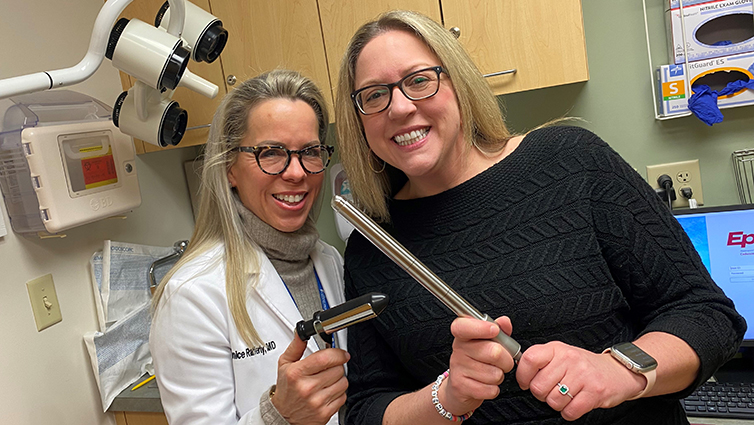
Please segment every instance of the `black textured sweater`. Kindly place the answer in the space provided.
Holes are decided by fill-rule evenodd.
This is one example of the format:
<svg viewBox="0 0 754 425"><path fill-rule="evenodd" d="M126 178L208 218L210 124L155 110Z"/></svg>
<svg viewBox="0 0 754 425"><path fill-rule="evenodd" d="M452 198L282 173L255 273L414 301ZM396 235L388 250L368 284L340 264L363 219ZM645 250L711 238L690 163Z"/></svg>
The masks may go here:
<svg viewBox="0 0 754 425"><path fill-rule="evenodd" d="M746 326L728 298L714 284L685 233L654 192L620 156L594 134L576 127L550 127L530 133L511 155L465 183L432 197L389 202L392 223L384 227L432 270L481 311L493 317L508 315L513 323L513 336L524 348L556 340L597 352L618 342L632 341L645 332L660 331L679 336L695 350L702 362L697 381L682 393L627 402L612 409L596 409L574 423L590 424L688 424L678 399L706 380L713 372L736 352ZM448 368L452 339L449 327L455 315L356 232L350 238L345 255L346 294L349 299L375 290L390 296L388 308L376 319L349 328L348 424L380 425L387 405L397 396L423 388ZM469 424L545 424L566 423L557 412L518 387L513 371L506 376L497 399L485 401L469 420Z"/></svg>

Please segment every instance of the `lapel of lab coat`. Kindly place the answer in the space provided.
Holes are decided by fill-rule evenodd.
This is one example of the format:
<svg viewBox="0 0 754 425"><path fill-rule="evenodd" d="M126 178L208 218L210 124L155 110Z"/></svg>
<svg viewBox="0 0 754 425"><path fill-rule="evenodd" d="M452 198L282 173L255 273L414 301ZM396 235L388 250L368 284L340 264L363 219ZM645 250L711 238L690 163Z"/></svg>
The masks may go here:
<svg viewBox="0 0 754 425"><path fill-rule="evenodd" d="M280 321L293 333L297 323L303 319L288 290L272 264L264 253L259 252L261 262L259 283L255 289L262 300L275 314L276 318ZM337 269L333 257L322 253L322 244L318 242L311 255L314 265L324 289L330 308L343 302L338 294L337 275L333 272ZM307 343L307 351L310 354L319 350L315 340L311 337Z"/></svg>

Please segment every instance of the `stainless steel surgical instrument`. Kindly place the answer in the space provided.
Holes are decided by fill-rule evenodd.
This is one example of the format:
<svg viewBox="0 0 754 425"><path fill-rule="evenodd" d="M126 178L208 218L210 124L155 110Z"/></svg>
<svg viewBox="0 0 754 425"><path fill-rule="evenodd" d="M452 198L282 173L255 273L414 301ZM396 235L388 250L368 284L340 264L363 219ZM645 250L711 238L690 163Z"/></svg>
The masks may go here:
<svg viewBox="0 0 754 425"><path fill-rule="evenodd" d="M332 208L340 214L354 226L360 233L424 287L458 316L466 316L495 323L493 319L486 314L481 313L465 299L456 292L409 251L364 213L340 196L334 196L331 202ZM508 351L517 363L522 354L520 344L501 330L494 339Z"/></svg>

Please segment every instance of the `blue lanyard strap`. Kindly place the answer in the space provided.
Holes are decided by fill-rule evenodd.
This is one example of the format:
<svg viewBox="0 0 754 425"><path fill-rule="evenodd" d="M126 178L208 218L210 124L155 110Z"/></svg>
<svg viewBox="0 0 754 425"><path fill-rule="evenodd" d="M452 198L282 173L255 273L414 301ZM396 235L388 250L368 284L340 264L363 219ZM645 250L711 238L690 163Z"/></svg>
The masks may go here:
<svg viewBox="0 0 754 425"><path fill-rule="evenodd" d="M323 310L329 309L329 304L326 297L324 290L319 277L317 273L316 268L314 268L314 271L318 286L319 293L322 306ZM332 338L332 347L338 348L337 347L337 343L335 338Z"/></svg>
<svg viewBox="0 0 754 425"><path fill-rule="evenodd" d="M316 270L314 267L314 271L317 282L320 298L323 310L325 310L330 308L322 285L320 279Z"/></svg>
<svg viewBox="0 0 754 425"><path fill-rule="evenodd" d="M314 272L318 287L318 290L322 307L322 311L323 310L329 309L329 304L319 277L315 267ZM290 296L298 310L298 306L290 290L283 280L284 285ZM334 338L332 347L337 347L335 340ZM282 282L282 276L281 279Z"/></svg>
<svg viewBox="0 0 754 425"><path fill-rule="evenodd" d="M324 290L317 272L315 267L314 272L318 287L318 290L320 298L322 309L323 310L329 309L329 304L326 297ZM290 296L298 310L298 306L290 290L283 280L284 285ZM282 282L282 276L281 279Z"/></svg>

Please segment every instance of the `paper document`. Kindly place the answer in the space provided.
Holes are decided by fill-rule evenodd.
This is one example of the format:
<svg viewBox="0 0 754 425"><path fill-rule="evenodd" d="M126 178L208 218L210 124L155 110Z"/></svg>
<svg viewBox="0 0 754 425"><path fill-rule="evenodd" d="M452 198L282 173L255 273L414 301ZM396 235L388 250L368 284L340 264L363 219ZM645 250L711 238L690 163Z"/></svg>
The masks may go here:
<svg viewBox="0 0 754 425"><path fill-rule="evenodd" d="M92 256L90 260L90 266L91 282L93 286L93 291L97 313L99 328L100 331L104 331L107 327L103 303L101 293L101 289L103 281L103 255L102 251L97 251Z"/></svg>
<svg viewBox="0 0 754 425"><path fill-rule="evenodd" d="M5 223L5 219L6 215L4 207L2 200L0 200L0 237L3 237L7 235L7 229Z"/></svg>
<svg viewBox="0 0 754 425"><path fill-rule="evenodd" d="M103 411L107 411L114 398L144 374L148 370L153 373L151 365L152 360L148 345L151 316L149 304L145 304L140 308L134 311L114 324L105 332L93 332L85 334L84 338L88 351L97 383L100 390Z"/></svg>
<svg viewBox="0 0 754 425"><path fill-rule="evenodd" d="M100 331L85 333L84 338L100 393L104 411L106 411L116 396L143 375L145 371L153 373L148 343L151 320L151 293L149 285L148 272L154 262L176 253L176 247L158 247L117 242L106 240L102 251L95 252L90 259L90 271ZM170 261L155 269L155 277L158 282L176 262Z"/></svg>
<svg viewBox="0 0 754 425"><path fill-rule="evenodd" d="M100 287L101 300L107 328L144 304L150 302L151 296L148 277L148 270L155 261L175 253L175 247L159 247L118 242L107 240L104 245L103 251L102 270L103 283ZM155 271L158 278L164 275L173 264L171 263Z"/></svg>

